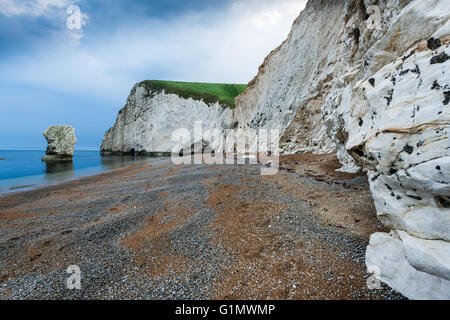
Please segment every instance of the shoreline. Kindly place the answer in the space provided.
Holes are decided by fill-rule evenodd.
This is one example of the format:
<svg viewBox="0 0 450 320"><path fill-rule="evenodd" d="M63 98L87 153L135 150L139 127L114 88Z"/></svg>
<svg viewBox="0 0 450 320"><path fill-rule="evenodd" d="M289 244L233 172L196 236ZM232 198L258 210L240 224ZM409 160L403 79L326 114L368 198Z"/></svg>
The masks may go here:
<svg viewBox="0 0 450 320"><path fill-rule="evenodd" d="M105 174L112 173L116 171L126 170L129 167L131 167L138 162L131 162L130 163L122 167L91 174L71 178L63 181L59 181L54 183L50 183L42 185L31 185L32 188L24 190L20 190L7 192L0 192L0 199L18 194L19 193L24 193L38 191L42 189L51 188L62 186L69 184L73 182L77 182L80 180L88 179L97 177L100 178ZM32 176L20 177L16 179L25 178L23 179L34 177L39 177L43 175L34 175ZM79 170L80 171L85 170L96 169L96 166L91 168L87 168ZM139 162L144 161L151 161L149 156L149 160L140 160ZM12 179L4 179L7 180L14 180ZM28 187L27 185L23 187Z"/></svg>

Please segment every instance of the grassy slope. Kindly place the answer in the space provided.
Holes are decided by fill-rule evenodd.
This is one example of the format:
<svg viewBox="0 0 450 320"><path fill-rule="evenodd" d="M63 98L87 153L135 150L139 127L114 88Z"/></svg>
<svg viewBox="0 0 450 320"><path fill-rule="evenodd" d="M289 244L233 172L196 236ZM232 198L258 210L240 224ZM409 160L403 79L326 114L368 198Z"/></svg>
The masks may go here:
<svg viewBox="0 0 450 320"><path fill-rule="evenodd" d="M235 97L242 93L247 87L247 85L241 84L227 84L205 83L183 82L151 80L141 82L152 91L160 92L164 89L166 93L173 93L185 98L192 98L196 100L202 100L209 104L218 102L231 108L235 108Z"/></svg>

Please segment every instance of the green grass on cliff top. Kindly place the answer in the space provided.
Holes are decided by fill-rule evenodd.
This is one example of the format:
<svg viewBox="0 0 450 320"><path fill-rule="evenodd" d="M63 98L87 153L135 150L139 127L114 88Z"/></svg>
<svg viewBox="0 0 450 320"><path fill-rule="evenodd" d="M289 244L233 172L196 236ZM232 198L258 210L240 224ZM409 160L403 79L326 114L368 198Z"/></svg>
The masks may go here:
<svg viewBox="0 0 450 320"><path fill-rule="evenodd" d="M235 97L242 93L248 86L244 84L228 84L206 83L182 82L155 80L148 80L146 81L140 82L153 92L160 92L164 90L167 93L171 93L179 95L179 96L187 99L192 98L196 100L202 100L208 104L212 104L218 102L231 108L235 108Z"/></svg>

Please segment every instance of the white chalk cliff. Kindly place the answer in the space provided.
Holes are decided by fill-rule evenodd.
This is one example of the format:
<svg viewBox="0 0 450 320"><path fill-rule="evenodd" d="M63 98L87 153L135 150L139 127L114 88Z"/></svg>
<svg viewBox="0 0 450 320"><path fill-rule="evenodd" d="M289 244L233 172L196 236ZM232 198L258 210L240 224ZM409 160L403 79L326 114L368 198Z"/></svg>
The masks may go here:
<svg viewBox="0 0 450 320"><path fill-rule="evenodd" d="M171 151L170 134L174 129L182 127L191 128L195 120L209 123L212 128L225 129L238 121L240 127L281 129L281 150L286 153L312 152L317 153L337 152L344 170L351 171L362 169L367 171L379 219L392 230L390 234L380 233L372 235L367 251L366 264L379 270L381 280L407 297L415 299L450 299L450 47L450 0L309 0L307 6L294 23L288 38L267 57L246 91L236 98L236 110L232 110L162 92L150 94L140 85L135 86L114 127L106 133L102 150L112 152ZM368 24L375 16L366 14L372 4L381 10L380 26L374 29Z"/></svg>
<svg viewBox="0 0 450 320"><path fill-rule="evenodd" d="M310 152L320 153L337 152L345 170L355 170L357 166L365 169L368 173L372 193L380 220L393 231L389 234L380 233L372 235L366 258L367 265L381 271L381 280L411 299L450 299L450 82L450 21L450 0L383 1L342 0L338 1L310 0L293 27L286 41L268 56L245 92L237 98L236 116L242 127L273 127L282 129L281 145L285 153ZM366 14L369 5L377 5L381 12L381 27L375 30L369 26L370 17Z"/></svg>
<svg viewBox="0 0 450 320"><path fill-rule="evenodd" d="M106 132L101 148L103 154L122 154L126 153L149 154L167 154L172 152L178 141L171 141L172 132L183 127L193 134L195 120L207 124L211 129L226 130L232 123L232 110L218 103L208 104L201 100L188 99L180 97L176 94L163 91L154 91L143 82L135 85L130 94L125 107L120 110L115 125Z"/></svg>

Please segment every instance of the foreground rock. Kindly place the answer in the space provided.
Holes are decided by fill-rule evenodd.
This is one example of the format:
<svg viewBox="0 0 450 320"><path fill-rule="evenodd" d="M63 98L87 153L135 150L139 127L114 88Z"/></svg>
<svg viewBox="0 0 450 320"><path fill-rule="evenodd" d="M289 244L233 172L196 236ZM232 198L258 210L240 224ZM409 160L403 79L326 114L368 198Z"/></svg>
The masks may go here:
<svg viewBox="0 0 450 320"><path fill-rule="evenodd" d="M346 146L361 166L368 169L373 196L380 220L394 230L389 234L376 234L372 236L367 255L367 264L380 266L383 280L412 298L450 299L450 109L447 97L450 92L450 61L432 63L436 58L449 53L450 27L448 21L450 7L448 2L425 1L408 7L391 27L396 31L389 36L405 45L399 52L399 57L363 79L353 89L349 103L345 107L345 121L349 137ZM413 17L412 25L427 26L411 34L403 34L400 25L407 23ZM384 50L386 44L381 43L376 50ZM440 46L429 46L438 41ZM441 22L440 28L433 23Z"/></svg>
<svg viewBox="0 0 450 320"><path fill-rule="evenodd" d="M76 144L75 130L71 126L63 125L49 127L43 134L46 139L48 144L46 152L46 156L42 157L42 161L71 161L73 157L75 144Z"/></svg>
<svg viewBox="0 0 450 320"><path fill-rule="evenodd" d="M450 108L449 44L450 40L450 6L447 0L387 1L385 6L380 5L382 14L381 29L368 28L366 12L368 4L378 4L378 1L338 1L310 0L305 10L294 24L288 39L267 58L246 92L237 99L237 114L243 127L279 127L283 129L282 147L285 152L324 152L337 151L345 170L355 170L358 165L368 171L371 189L379 217L384 224L393 230L390 234L373 234L367 253L367 266L379 268L381 279L410 298L450 299L450 144L449 140Z"/></svg>

